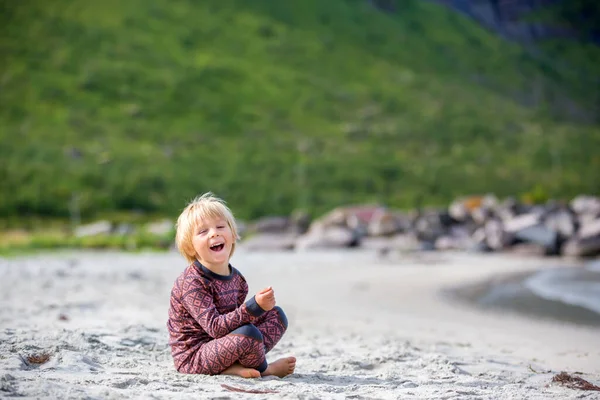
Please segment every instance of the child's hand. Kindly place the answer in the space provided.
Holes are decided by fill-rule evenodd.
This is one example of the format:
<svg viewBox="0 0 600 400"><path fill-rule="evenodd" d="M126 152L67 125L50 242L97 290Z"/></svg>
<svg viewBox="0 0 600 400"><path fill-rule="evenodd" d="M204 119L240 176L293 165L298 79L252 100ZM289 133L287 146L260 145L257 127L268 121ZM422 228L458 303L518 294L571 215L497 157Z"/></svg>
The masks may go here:
<svg viewBox="0 0 600 400"><path fill-rule="evenodd" d="M268 311L272 309L276 304L275 296L272 287L268 287L261 290L255 295L255 299L257 303L263 310Z"/></svg>

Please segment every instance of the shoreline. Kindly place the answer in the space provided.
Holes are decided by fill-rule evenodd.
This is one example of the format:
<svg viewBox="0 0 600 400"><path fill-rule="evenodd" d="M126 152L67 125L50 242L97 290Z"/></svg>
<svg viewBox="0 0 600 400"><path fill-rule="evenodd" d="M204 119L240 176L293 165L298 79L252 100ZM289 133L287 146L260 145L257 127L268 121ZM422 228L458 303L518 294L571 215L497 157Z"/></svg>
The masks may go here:
<svg viewBox="0 0 600 400"><path fill-rule="evenodd" d="M511 273L496 276L489 279L441 289L440 294L443 298L464 303L486 312L509 312L527 317L540 319L558 323L570 323L576 325L595 327L600 327L600 314L581 306L560 301L541 297L537 295L524 285L526 280L533 277L543 269L533 271ZM580 269L585 272L585 266L565 266L564 269Z"/></svg>

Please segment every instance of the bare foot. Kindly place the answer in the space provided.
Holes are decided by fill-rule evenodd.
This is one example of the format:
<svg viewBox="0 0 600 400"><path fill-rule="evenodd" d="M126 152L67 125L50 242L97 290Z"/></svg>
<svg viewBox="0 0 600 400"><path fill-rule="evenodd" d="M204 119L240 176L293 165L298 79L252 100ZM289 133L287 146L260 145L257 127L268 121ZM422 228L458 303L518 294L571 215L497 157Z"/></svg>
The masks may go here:
<svg viewBox="0 0 600 400"><path fill-rule="evenodd" d="M239 376L245 378L259 378L261 375L259 371L255 369L251 368L245 367L238 363L236 363L231 366L222 372L221 374L226 375L232 375Z"/></svg>
<svg viewBox="0 0 600 400"><path fill-rule="evenodd" d="M282 378L293 373L295 369L296 361L296 357L285 357L278 360L269 364L267 368L261 375L264 376L274 375Z"/></svg>

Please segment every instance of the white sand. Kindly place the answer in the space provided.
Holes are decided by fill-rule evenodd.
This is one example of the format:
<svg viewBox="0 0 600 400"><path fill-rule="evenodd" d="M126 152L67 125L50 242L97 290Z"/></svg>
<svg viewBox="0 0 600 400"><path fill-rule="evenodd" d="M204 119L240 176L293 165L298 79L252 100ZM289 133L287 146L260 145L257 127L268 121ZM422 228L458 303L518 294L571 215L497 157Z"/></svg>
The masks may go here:
<svg viewBox="0 0 600 400"><path fill-rule="evenodd" d="M383 261L366 251L308 253L245 253L241 248L232 263L246 275L252 293L264 286L273 285L277 298L289 317L290 329L268 358L295 355L298 359L296 374L289 377L252 380L221 376L214 377L178 374L173 368L167 343L166 318L171 285L185 264L177 254L67 253L0 260L0 398L11 396L90 399L165 398L260 399L264 398L319 399L508 399L517 398L540 399L599 398L599 392L580 391L549 384L553 375L561 371L583 372L582 378L600 385L600 329L530 319L514 314L486 313L446 300L438 295L439 288L485 278L504 272L529 270L556 262L494 255L475 255L430 253ZM24 361L29 355L48 353L51 359L42 365L29 365ZM254 394L229 392L222 384L245 389L270 390L278 393Z"/></svg>

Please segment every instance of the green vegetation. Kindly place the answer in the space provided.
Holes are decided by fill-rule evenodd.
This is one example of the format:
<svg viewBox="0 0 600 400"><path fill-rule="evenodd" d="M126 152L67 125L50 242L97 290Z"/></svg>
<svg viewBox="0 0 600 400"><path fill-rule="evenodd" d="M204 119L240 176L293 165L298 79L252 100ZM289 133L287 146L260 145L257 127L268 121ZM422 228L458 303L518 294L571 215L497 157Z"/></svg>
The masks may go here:
<svg viewBox="0 0 600 400"><path fill-rule="evenodd" d="M0 233L0 256L7 256L25 254L33 251L71 249L91 249L137 251L158 250L166 250L174 246L174 234L156 235L141 231L133 234L123 235L98 235L82 237L76 237L64 230L45 230L32 233L21 231L7 231Z"/></svg>
<svg viewBox="0 0 600 400"><path fill-rule="evenodd" d="M444 7L424 1L396 1L396 13L385 14L361 0L305 0L301 1L235 0L142 0L89 2L84 0L24 1L0 0L0 218L14 221L29 216L66 218L77 208L85 221L104 213L136 210L174 216L194 195L210 190L225 198L241 219L268 214L287 214L295 208L305 208L315 215L343 203L380 201L395 207L413 207L415 203L442 204L462 194L492 192L502 196L543 189L550 197L567 198L581 192L599 193L600 150L599 92L577 74L538 61L516 45L504 41Z"/></svg>

